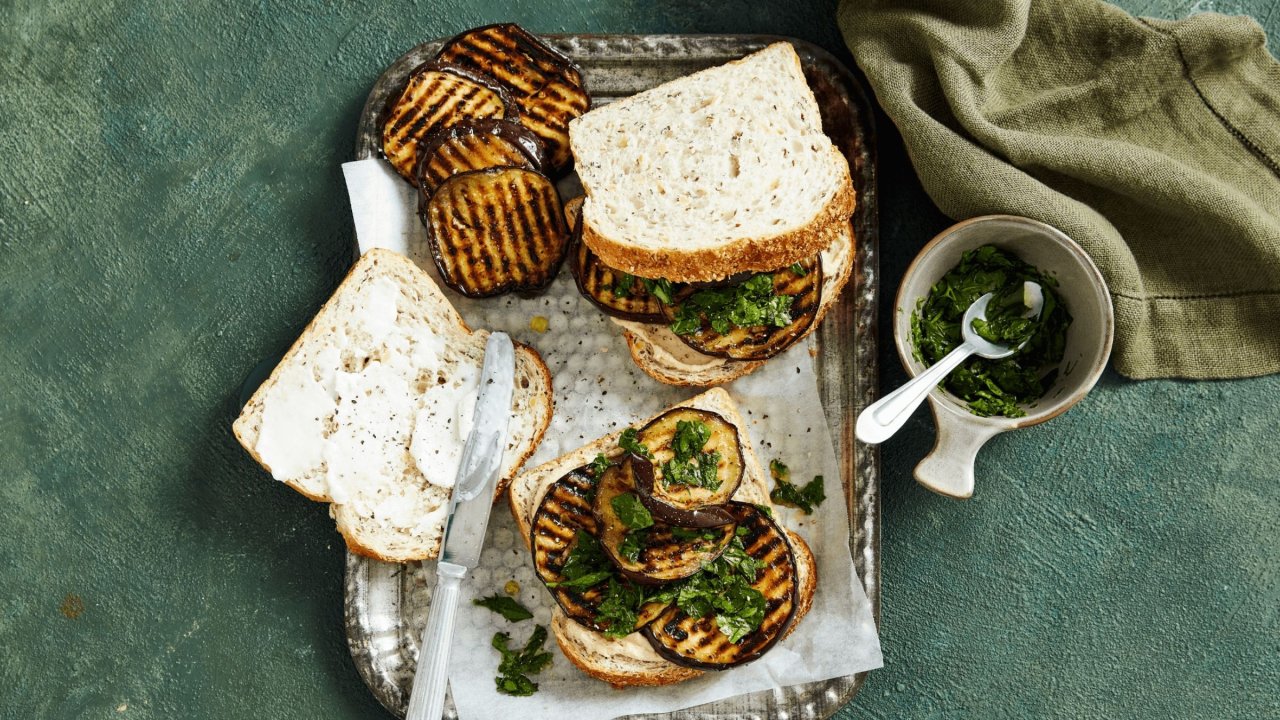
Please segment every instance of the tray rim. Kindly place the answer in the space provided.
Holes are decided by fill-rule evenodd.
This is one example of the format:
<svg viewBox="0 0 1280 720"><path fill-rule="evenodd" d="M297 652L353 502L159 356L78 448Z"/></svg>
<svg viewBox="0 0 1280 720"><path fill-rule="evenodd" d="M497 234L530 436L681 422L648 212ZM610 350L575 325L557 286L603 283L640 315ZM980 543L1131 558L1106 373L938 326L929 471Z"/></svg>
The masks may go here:
<svg viewBox="0 0 1280 720"><path fill-rule="evenodd" d="M762 45L782 41L793 44L800 55L809 55L840 81L859 120L866 163L864 184L854 216L857 264L854 271L859 294L853 295L851 286L815 334L820 352L815 361L820 393L832 430L843 429L833 440L840 463L845 465L844 452L851 451L852 479L841 478L846 490L850 528L850 548L856 572L867 596L878 632L881 624L881 467L878 447L861 443L853 436L853 421L835 422L829 395L841 393L821 366L839 351L841 330L856 330L865 349L854 378L846 384L849 420L878 397L879 363L878 311L879 297L879 225L877 132L871 96L864 85L844 63L819 45L796 37L772 34L738 33L539 33L539 37L554 40L634 41L656 43L677 43L699 40ZM357 607L351 596L357 574L375 561L347 552L344 573L344 626L351 656L363 681L377 700L393 715L401 715L376 681L371 663L362 663L357 643ZM416 44L386 66L374 81L359 114L353 157L360 161L376 155L364 142L369 124L380 114L385 99L377 99L378 89L422 51L450 39L445 35ZM830 718L856 696L871 671L865 671L820 682L849 681L819 717ZM860 458L864 458L869 478L864 487L859 485ZM673 717L692 708L671 713L627 717ZM712 706L744 696L734 696L698 707ZM454 717L451 700L446 703L446 718ZM359 257L359 247L353 234L353 255Z"/></svg>

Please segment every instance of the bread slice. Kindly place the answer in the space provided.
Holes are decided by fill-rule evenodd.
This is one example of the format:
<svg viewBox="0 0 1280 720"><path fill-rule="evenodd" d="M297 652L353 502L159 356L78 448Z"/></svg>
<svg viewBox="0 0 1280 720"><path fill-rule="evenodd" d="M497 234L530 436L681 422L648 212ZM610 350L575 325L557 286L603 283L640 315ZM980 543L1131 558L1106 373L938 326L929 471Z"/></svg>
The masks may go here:
<svg viewBox="0 0 1280 720"><path fill-rule="evenodd" d="M667 685L700 676L703 671L677 665L663 658L637 632L620 639L608 638L570 619L558 608L553 612L552 630L565 656L586 674L618 687ZM511 484L507 498L526 548L531 548L531 527L532 519L547 490L569 471L587 464L599 453L613 452L622 429L521 474ZM759 505L770 505L768 475L749 439L747 426L730 395L722 389L715 388L674 406L698 408L718 413L737 428L743 441L744 476L732 499ZM787 535L796 559L798 588L795 617L787 632L794 630L811 607L817 584L817 562L802 538L788 530ZM635 423L638 428L648 421Z"/></svg>
<svg viewBox="0 0 1280 720"><path fill-rule="evenodd" d="M771 271L813 255L830 244L822 230L850 218L856 202L847 161L822 130L818 104L803 75L799 58L790 43L778 42L732 63L710 68L588 112L569 124L577 172L587 195L583 213L582 239L608 266L642 277L687 281L711 281L746 271Z"/></svg>
<svg viewBox="0 0 1280 720"><path fill-rule="evenodd" d="M376 248L363 256L244 408L232 427L237 440L272 476L313 500L331 503L330 512L350 551L393 563L438 557L450 493L472 418L488 332L470 330L431 278L406 257ZM552 417L551 373L535 350L517 343L515 390L501 477L510 479L536 448ZM499 497L509 480L498 487Z"/></svg>
<svg viewBox="0 0 1280 720"><path fill-rule="evenodd" d="M766 360L735 360L705 355L688 346L664 324L643 323L613 318L614 322L621 326L634 362L649 375L659 381L670 385L707 387L726 383L757 370ZM853 273L855 241L850 223L846 221L825 228L823 234L830 242L821 253L824 273L821 300L813 321L797 342L801 341L816 329L837 299Z"/></svg>

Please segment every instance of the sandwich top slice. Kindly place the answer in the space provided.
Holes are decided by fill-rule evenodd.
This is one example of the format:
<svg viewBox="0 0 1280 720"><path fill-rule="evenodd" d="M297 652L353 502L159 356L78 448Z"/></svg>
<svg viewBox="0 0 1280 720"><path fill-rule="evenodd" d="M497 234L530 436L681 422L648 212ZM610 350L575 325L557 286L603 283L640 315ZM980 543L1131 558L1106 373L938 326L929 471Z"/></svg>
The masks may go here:
<svg viewBox="0 0 1280 720"><path fill-rule="evenodd" d="M679 404L631 430L615 432L516 477L507 496L520 533L531 552L537 573L557 601L551 629L565 657L586 674L618 687L667 685L757 660L794 630L811 606L818 581L815 558L804 540L772 520L767 475L747 436L747 426L728 392L716 388ZM717 452L716 476L724 484L697 488L671 481L669 460L680 460L678 446L695 453L680 437L702 422L701 452ZM751 587L761 592L759 614L753 618L720 608L696 617L690 614L689 605L712 601L703 592L710 586L733 598L738 609L754 606L744 587L710 579L753 565ZM619 447L624 432L632 454L639 443L652 454L649 465Z"/></svg>
<svg viewBox="0 0 1280 720"><path fill-rule="evenodd" d="M639 277L685 282L715 281L745 272L768 272L818 254L830 242L823 230L850 217L856 202L847 161L823 132L818 105L804 77L799 58L790 44L780 41L742 59L695 73L586 113L569 124L577 171L588 196L583 211L582 241L608 266Z"/></svg>
<svg viewBox="0 0 1280 720"><path fill-rule="evenodd" d="M376 248L362 257L241 412L232 429L240 443L272 476L313 500L330 503L330 513L351 551L393 563L438 557L448 501L472 419L488 332L470 330L431 278L406 257ZM517 343L515 387L498 495L535 449L552 417L551 374L535 350Z"/></svg>

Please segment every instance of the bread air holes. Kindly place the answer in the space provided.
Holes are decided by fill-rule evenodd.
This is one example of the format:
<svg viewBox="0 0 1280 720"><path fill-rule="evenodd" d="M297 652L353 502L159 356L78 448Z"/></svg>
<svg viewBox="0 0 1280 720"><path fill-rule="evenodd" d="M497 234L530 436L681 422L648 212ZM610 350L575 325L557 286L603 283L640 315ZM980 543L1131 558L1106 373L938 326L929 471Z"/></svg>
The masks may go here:
<svg viewBox="0 0 1280 720"><path fill-rule="evenodd" d="M436 380L436 374L424 370L419 372L415 380L414 388L417 393L422 394L426 392Z"/></svg>

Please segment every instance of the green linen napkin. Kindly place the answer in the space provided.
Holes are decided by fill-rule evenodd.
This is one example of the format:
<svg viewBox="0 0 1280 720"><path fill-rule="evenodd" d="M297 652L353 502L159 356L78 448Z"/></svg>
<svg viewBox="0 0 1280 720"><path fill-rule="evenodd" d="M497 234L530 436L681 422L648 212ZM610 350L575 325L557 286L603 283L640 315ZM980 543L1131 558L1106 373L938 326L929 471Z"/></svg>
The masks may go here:
<svg viewBox="0 0 1280 720"><path fill-rule="evenodd" d="M839 27L886 113L897 125L926 191L946 214L958 219L994 212L1028 216L1060 228L1087 249L1109 282L1116 312L1115 368L1129 377L1232 378L1280 372L1280 65L1268 54L1262 29L1249 18L1202 14L1178 22L1138 19L1097 0L842 0Z"/></svg>

